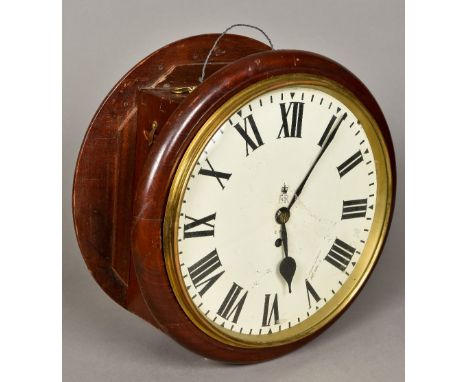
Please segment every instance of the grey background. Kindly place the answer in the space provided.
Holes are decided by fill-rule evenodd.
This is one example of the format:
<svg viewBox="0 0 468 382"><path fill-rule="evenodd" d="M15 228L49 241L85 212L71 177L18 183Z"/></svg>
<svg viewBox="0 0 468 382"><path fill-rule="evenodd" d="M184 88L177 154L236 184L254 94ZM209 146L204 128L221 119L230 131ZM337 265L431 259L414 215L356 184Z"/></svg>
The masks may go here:
<svg viewBox="0 0 468 382"><path fill-rule="evenodd" d="M404 1L373 0L311 1L188 1L64 0L63 7L63 371L64 381L186 381L325 381L402 381L404 377ZM277 48L295 48L318 52L340 62L362 79L377 99L386 117L392 133L397 156L398 186L395 215L388 239L380 261L363 292L342 318L317 339L294 353L263 364L237 367L206 360L186 350L158 331L112 302L100 289L89 274L80 255L74 235L70 204L73 171L80 144L88 124L99 104L114 84L138 61L161 46L190 35L221 31L233 23L248 23L260 26L269 34ZM262 39L261 35L255 31L240 29L232 32Z"/></svg>

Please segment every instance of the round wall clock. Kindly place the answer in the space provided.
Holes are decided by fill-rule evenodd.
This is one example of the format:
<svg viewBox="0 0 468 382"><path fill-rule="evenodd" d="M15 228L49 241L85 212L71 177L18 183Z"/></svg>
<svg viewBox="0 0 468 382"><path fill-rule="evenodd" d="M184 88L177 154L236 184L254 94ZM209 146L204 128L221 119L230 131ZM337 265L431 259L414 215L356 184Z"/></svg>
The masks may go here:
<svg viewBox="0 0 468 382"><path fill-rule="evenodd" d="M229 34L220 39L206 68L206 80L199 82L203 63L219 34L196 36L170 44L141 61L114 87L93 118L82 146L76 170L73 199L75 226L80 248L90 271L103 290L122 306L141 317L188 348L208 358L237 363L259 362L285 354L317 336L341 315L364 286L382 250L393 211L395 188L395 158L388 128L378 104L362 82L338 63L314 53L294 50L273 50L256 40Z"/></svg>

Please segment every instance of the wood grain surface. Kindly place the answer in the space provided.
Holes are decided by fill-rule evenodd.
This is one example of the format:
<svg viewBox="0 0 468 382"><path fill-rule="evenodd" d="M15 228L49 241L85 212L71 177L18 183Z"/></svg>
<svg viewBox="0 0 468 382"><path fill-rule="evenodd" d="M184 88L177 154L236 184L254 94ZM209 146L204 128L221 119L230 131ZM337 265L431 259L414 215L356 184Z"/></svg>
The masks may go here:
<svg viewBox="0 0 468 382"><path fill-rule="evenodd" d="M253 54L234 62L217 71L185 98L161 128L158 138L149 151L135 195L133 239L132 240L135 269L143 297L161 329L186 347L206 357L234 363L249 363L262 361L282 355L300 346L320 333L316 333L295 343L262 349L248 349L229 346L219 342L202 332L189 320L178 303L173 293L168 279L162 254L163 242L162 233L166 202L173 177L179 163L189 144L208 117L233 95L252 84L277 75L297 73L307 73L323 76L341 84L355 95L371 114L378 124L390 152L392 171L395 175L395 164L393 148L387 124L381 111L372 95L359 79L339 64L319 55L302 51L277 50Z"/></svg>

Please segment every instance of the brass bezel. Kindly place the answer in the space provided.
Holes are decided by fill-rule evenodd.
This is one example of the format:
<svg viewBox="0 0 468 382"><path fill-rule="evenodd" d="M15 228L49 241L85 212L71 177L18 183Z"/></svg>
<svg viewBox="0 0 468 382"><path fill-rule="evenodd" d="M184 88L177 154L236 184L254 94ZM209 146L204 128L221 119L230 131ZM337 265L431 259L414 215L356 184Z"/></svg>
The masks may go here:
<svg viewBox="0 0 468 382"><path fill-rule="evenodd" d="M361 288L371 272L380 253L389 225L393 195L393 177L389 153L381 132L375 120L355 95L338 83L317 75L305 74L289 74L278 76L256 83L237 93L212 114L201 128L187 149L177 169L171 187L166 207L163 230L163 248L166 267L171 286L180 305L189 318L198 328L211 337L228 345L244 348L262 348L282 345L293 342L315 333L324 327L345 309ZM186 290L178 264L178 232L180 209L187 182L194 167L205 146L223 123L242 106L266 92L291 85L310 87L325 92L339 100L349 108L359 120L367 136L375 158L377 185L374 219L370 230L368 239L357 263L347 280L336 294L318 311L302 322L286 330L267 335L251 335L234 333L211 322L202 314L192 302Z"/></svg>

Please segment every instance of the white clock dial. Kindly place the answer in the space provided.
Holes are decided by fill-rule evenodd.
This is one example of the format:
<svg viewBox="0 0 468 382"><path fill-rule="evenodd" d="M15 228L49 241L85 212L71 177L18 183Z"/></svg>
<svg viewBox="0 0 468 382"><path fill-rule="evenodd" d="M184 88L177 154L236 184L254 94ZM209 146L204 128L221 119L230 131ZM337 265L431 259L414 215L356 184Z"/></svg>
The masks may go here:
<svg viewBox="0 0 468 382"><path fill-rule="evenodd" d="M266 93L252 100L230 116L218 129L204 149L194 168L184 193L179 215L178 258L181 275L193 304L206 319L232 332L250 335L267 335L287 330L314 315L329 302L347 280L359 260L371 228L378 185L373 153L366 133L353 113L342 103L325 92L306 86L290 86ZM281 237L281 227L274 217L279 208L289 206L298 187L335 128L336 133L317 163L300 194L290 209L290 217L286 224L288 255L296 264L289 291L288 282L280 272L280 265L285 257L285 244Z"/></svg>

